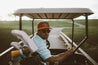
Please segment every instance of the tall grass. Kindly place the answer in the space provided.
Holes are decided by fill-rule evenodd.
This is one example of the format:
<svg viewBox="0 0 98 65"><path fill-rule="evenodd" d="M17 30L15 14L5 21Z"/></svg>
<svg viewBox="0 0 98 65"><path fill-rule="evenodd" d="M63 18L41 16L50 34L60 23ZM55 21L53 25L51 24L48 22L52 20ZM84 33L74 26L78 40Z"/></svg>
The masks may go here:
<svg viewBox="0 0 98 65"><path fill-rule="evenodd" d="M88 23L88 39L82 46L83 49L93 58L98 62L98 55L97 57L98 53L98 52L96 52L98 49L98 20L89 20ZM85 34L85 29L83 28L75 28L74 36L74 40L77 44L84 38ZM72 33L71 29L65 29L62 31L66 34L71 38L71 31ZM85 25L85 24L84 20L76 20L75 22Z"/></svg>

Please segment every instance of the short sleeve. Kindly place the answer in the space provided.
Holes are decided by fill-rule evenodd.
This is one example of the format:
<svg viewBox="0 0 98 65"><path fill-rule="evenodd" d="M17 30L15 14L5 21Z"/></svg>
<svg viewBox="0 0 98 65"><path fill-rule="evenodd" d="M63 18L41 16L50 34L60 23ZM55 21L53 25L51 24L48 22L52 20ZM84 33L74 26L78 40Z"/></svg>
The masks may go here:
<svg viewBox="0 0 98 65"><path fill-rule="evenodd" d="M51 55L50 51L46 48L42 47L43 48L39 48L37 51L44 60L45 60L50 57L51 57Z"/></svg>
<svg viewBox="0 0 98 65"><path fill-rule="evenodd" d="M41 39L38 35L34 37L33 40L36 45L38 48L37 52L39 53L41 57L45 60L50 57L51 57L51 53L50 52L48 48L47 50L46 44L46 40Z"/></svg>

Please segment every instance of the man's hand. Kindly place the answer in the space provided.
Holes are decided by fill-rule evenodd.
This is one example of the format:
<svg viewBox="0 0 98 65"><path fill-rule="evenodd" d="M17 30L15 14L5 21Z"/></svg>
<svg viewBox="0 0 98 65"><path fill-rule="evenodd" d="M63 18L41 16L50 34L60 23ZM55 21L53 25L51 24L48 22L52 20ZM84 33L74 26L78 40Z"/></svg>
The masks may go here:
<svg viewBox="0 0 98 65"><path fill-rule="evenodd" d="M19 42L11 42L10 45L15 47L16 49L20 49L22 46L17 43Z"/></svg>
<svg viewBox="0 0 98 65"><path fill-rule="evenodd" d="M74 47L73 47L67 51L65 51L69 53L69 55L73 54Z"/></svg>

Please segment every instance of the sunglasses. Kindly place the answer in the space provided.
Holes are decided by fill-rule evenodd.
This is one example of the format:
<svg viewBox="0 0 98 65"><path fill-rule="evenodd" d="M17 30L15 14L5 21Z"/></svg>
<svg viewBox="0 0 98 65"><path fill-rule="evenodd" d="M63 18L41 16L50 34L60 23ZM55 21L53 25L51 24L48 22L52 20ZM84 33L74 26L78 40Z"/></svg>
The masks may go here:
<svg viewBox="0 0 98 65"><path fill-rule="evenodd" d="M47 33L45 32L49 33L51 31L49 30L38 30L41 31L44 33Z"/></svg>

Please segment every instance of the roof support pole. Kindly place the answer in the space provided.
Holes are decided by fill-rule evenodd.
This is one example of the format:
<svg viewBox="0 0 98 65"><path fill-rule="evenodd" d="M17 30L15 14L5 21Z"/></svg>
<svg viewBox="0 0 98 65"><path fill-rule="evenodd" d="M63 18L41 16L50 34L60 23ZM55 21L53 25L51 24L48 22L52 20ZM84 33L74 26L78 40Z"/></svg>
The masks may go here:
<svg viewBox="0 0 98 65"><path fill-rule="evenodd" d="M22 30L22 14L20 14L19 19L19 30Z"/></svg>
<svg viewBox="0 0 98 65"><path fill-rule="evenodd" d="M32 21L32 33L34 37L34 18Z"/></svg>
<svg viewBox="0 0 98 65"><path fill-rule="evenodd" d="M89 14L85 13L85 30L86 30L84 39L79 43L77 47L74 51L74 52L78 50L78 49L88 38L88 15Z"/></svg>
<svg viewBox="0 0 98 65"><path fill-rule="evenodd" d="M86 29L86 36L88 39L88 15L86 13L85 15L86 23L85 21L86 27L85 25Z"/></svg>
<svg viewBox="0 0 98 65"><path fill-rule="evenodd" d="M73 48L74 36L74 20L72 18L72 46Z"/></svg>

